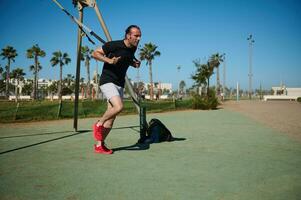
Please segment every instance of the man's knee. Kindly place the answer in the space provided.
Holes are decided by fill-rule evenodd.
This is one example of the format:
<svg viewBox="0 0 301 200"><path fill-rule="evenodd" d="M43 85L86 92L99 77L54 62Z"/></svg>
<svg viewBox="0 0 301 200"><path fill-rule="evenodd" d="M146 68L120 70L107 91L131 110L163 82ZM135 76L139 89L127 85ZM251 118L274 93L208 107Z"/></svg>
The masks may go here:
<svg viewBox="0 0 301 200"><path fill-rule="evenodd" d="M112 97L109 101L110 105L109 104L110 109L113 109L116 114L117 112L117 114L123 110L123 103L119 96L114 96L116 97Z"/></svg>
<svg viewBox="0 0 301 200"><path fill-rule="evenodd" d="M115 111L118 113L120 113L123 109L123 104L119 104L115 106L114 107Z"/></svg>
<svg viewBox="0 0 301 200"><path fill-rule="evenodd" d="M109 110L113 111L113 112L118 114L120 112L123 110L123 104L121 103L117 103L113 105L108 108Z"/></svg>

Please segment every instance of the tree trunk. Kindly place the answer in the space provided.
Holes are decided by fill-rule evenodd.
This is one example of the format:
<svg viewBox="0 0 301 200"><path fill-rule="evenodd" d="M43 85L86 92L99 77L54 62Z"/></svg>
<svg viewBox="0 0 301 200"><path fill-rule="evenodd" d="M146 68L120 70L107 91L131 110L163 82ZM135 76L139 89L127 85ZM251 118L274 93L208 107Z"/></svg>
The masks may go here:
<svg viewBox="0 0 301 200"><path fill-rule="evenodd" d="M18 95L19 97L18 93L19 79L17 79L17 83L15 87L15 93L16 99L15 97L15 102L18 102Z"/></svg>
<svg viewBox="0 0 301 200"><path fill-rule="evenodd" d="M90 65L89 67L90 64L88 59L86 59L86 63L85 61L87 72L87 94L88 94L87 98L90 99L91 99L91 94L90 90L91 92L90 85Z"/></svg>
<svg viewBox="0 0 301 200"><path fill-rule="evenodd" d="M219 68L217 65L217 74L216 78L217 76L217 80L216 93L218 97L220 94L220 79L219 72Z"/></svg>
<svg viewBox="0 0 301 200"><path fill-rule="evenodd" d="M8 62L6 72L7 73L6 76L6 98L9 99L9 86L10 74L9 76L10 72L10 59L8 59Z"/></svg>
<svg viewBox="0 0 301 200"><path fill-rule="evenodd" d="M37 96L37 76L38 64L38 60L36 55L35 57L34 76L33 91L33 99L36 100Z"/></svg>
<svg viewBox="0 0 301 200"><path fill-rule="evenodd" d="M58 87L58 95L60 102L62 98L62 67L63 67L60 63L60 81Z"/></svg>
<svg viewBox="0 0 301 200"><path fill-rule="evenodd" d="M39 95L38 97L39 92L37 91L39 91L38 84L39 86L38 81L39 77L38 74L39 70L38 67L40 66L37 65L36 79L36 99L38 99Z"/></svg>
<svg viewBox="0 0 301 200"><path fill-rule="evenodd" d="M149 61L149 70L150 84L150 99L153 100L153 85L152 70L152 63L153 62Z"/></svg>
<svg viewBox="0 0 301 200"><path fill-rule="evenodd" d="M207 96L209 99L210 86L209 82L210 78L207 78L208 85L207 86Z"/></svg>

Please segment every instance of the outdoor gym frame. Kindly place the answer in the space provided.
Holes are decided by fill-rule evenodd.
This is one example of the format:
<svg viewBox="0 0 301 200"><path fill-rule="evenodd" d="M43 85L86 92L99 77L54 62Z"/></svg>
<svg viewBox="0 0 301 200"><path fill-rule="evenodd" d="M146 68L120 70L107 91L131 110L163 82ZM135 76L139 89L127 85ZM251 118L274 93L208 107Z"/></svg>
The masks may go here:
<svg viewBox="0 0 301 200"><path fill-rule="evenodd" d="M73 16L66 10L65 10L61 4L59 4L57 0L51 0L56 4L78 25L77 48L76 76L75 85L75 90L74 113L74 120L73 127L77 132L78 126L78 110L79 90L80 70L80 66L81 60L80 58L82 42L82 36L86 36L91 43L95 45L94 41L93 41L85 31L89 32L89 34L93 36L102 43L107 42L104 40L93 31L83 24L83 12L85 7L90 7L94 8L96 14L106 37L108 41L112 41L112 39L98 6L96 0L72 0L72 3L78 8L79 14L79 19L77 19ZM140 142L145 137L146 127L147 127L146 116L145 108L140 107L140 97L138 101L138 95L134 91L133 87L126 75L125 80L126 86L128 87L131 97L139 114L140 118Z"/></svg>

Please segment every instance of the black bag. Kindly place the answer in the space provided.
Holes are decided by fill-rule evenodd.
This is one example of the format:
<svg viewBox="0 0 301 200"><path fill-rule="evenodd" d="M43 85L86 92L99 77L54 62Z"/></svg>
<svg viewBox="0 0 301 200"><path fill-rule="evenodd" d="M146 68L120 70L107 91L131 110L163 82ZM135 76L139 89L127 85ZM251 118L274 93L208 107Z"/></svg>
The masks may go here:
<svg viewBox="0 0 301 200"><path fill-rule="evenodd" d="M171 133L168 129L160 120L154 118L150 120L149 123L147 131L147 137L150 141L149 142L157 143L165 141L172 141L173 138Z"/></svg>

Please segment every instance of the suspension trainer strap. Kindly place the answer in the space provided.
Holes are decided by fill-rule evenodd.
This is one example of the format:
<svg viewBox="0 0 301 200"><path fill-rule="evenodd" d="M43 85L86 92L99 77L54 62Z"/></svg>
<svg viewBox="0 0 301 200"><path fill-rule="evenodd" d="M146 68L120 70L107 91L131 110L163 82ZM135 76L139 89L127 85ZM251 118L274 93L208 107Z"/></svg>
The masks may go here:
<svg viewBox="0 0 301 200"><path fill-rule="evenodd" d="M76 23L80 29L92 44L95 45L95 43L88 35L84 30L84 29L88 32L98 40L102 43L106 43L106 41L104 40L93 31L85 25L78 20L66 10L64 8L57 0L52 0L60 9L72 19L72 21Z"/></svg>

